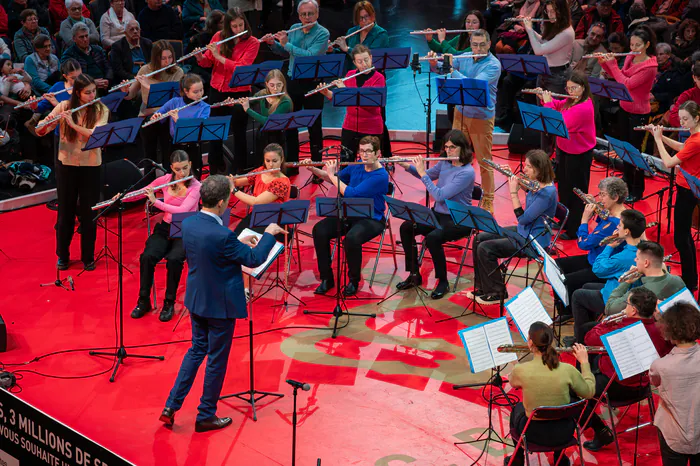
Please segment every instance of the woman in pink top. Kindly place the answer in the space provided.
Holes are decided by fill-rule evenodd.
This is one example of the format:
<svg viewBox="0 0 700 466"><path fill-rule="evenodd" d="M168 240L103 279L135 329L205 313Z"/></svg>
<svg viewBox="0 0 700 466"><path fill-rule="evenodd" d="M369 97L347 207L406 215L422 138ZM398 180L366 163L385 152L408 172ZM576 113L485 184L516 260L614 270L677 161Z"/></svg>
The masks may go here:
<svg viewBox="0 0 700 466"><path fill-rule="evenodd" d="M163 189L163 201L156 199L153 188L175 180L179 180L190 176L192 166L187 152L180 150L175 150L170 157L170 167L173 174L167 174L158 178L146 187L146 196L151 204L165 213L162 221L155 225L152 233L146 241L145 248L140 257L140 287L137 305L131 313L131 317L136 319L141 317L151 310L150 294L153 283L156 264L164 258L166 259L167 277L166 293L159 319L163 322L169 321L174 313L174 305L178 287L184 266L185 252L181 238L170 238L170 225L173 213L192 212L197 212L200 198L200 182L193 178L187 181L175 184Z"/></svg>
<svg viewBox="0 0 700 466"><path fill-rule="evenodd" d="M574 98L559 100L553 100L550 91L544 91L540 97L544 106L561 112L569 135L569 139L557 138L557 172L559 201L569 208L569 218L566 225L566 230L562 234L562 239L576 239L577 233L584 210L584 205L572 191L576 188L581 189L584 193L588 193L593 150L596 144L595 113L589 83L586 75L579 72L573 72L566 84L566 92Z"/></svg>
<svg viewBox="0 0 700 466"><path fill-rule="evenodd" d="M381 107L347 107L341 134L341 144L350 150L352 154L346 154L344 160L356 160L356 153L360 139L368 135L382 136L384 124L381 114ZM343 82L339 79L332 83L339 88L348 87L355 88L386 87L385 77L378 71L374 70ZM354 76L359 72L366 71L372 67L372 57L370 49L363 45L359 44L352 49L351 55L357 70L351 70L347 73L347 77ZM333 92L329 89L320 92L330 100L333 98Z"/></svg>
<svg viewBox="0 0 700 466"><path fill-rule="evenodd" d="M598 59L601 65L606 73L620 83L626 86L633 100L632 102L620 101L621 110L618 118L621 123L620 139L627 141L642 151L644 132L634 131L634 127L647 125L651 111L650 98L650 93L655 80L658 66L656 58L656 37L654 32L646 26L640 26L634 30L630 38L630 50L640 54L628 56L621 71L616 60L610 53ZM645 185L644 173L628 163L624 163L623 179L628 185L630 192L629 202L633 202L643 197Z"/></svg>

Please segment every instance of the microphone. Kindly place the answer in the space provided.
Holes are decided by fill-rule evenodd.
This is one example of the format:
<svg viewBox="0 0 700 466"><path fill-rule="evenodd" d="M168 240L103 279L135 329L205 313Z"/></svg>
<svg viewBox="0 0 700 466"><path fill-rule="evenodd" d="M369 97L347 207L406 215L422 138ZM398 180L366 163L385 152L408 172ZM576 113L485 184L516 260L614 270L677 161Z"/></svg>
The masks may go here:
<svg viewBox="0 0 700 466"><path fill-rule="evenodd" d="M67 278L67 280L70 286L72 291L75 291L74 282L72 276L69 275Z"/></svg>
<svg viewBox="0 0 700 466"><path fill-rule="evenodd" d="M296 381L291 379L287 379L286 382L293 387L298 389L302 389L304 391L309 391L311 387L308 383L304 383Z"/></svg>
<svg viewBox="0 0 700 466"><path fill-rule="evenodd" d="M548 216L543 214L542 216L544 225L544 227L546 230L550 235L554 235L553 230L550 224L555 222L555 220Z"/></svg>
<svg viewBox="0 0 700 466"><path fill-rule="evenodd" d="M444 74L449 74L452 66L452 57L448 55L444 57L443 63L441 69L441 73Z"/></svg>
<svg viewBox="0 0 700 466"><path fill-rule="evenodd" d="M332 145L334 146L329 146L324 148L319 151L321 152L327 152L331 150L336 149L343 146L336 145Z"/></svg>
<svg viewBox="0 0 700 466"><path fill-rule="evenodd" d="M158 163L151 159L144 159L151 163L152 166L162 171L167 174L168 172L169 174L170 170L166 169L163 165Z"/></svg>
<svg viewBox="0 0 700 466"><path fill-rule="evenodd" d="M417 72L420 71L420 67L419 54L414 52L410 66L413 71L414 79L415 77Z"/></svg>

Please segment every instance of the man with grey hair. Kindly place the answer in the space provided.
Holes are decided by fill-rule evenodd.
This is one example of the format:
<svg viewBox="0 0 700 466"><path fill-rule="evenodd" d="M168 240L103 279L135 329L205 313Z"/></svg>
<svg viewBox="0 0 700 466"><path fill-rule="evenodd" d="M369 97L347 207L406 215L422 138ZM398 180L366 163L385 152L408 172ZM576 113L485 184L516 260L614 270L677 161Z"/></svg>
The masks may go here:
<svg viewBox="0 0 700 466"><path fill-rule="evenodd" d="M605 24L601 22L595 22L589 29L585 39L575 39L574 44L571 65L574 70L583 72L589 77L599 78L602 68L597 58L582 59L583 55L599 53L606 53L608 50L602 45L607 36L606 33Z"/></svg>
<svg viewBox="0 0 700 466"><path fill-rule="evenodd" d="M657 76L654 85L651 90L652 100L658 102L658 108L655 113L660 114L664 113L671 108L676 97L680 94L680 90L687 89L693 85L691 72L685 66L682 60L675 56L672 51L672 47L667 43L662 42L657 44L656 48L657 68Z"/></svg>
<svg viewBox="0 0 700 466"><path fill-rule="evenodd" d="M212 175L202 182L200 193L203 209L182 222L182 237L189 269L185 299L185 306L189 309L192 328L192 345L184 357L179 373L159 419L167 426L173 426L175 413L182 405L191 388L204 357L208 358L202 395L195 424L195 432L204 432L224 428L233 421L228 417L221 418L216 416L216 410L226 372L236 319L247 318L246 301L242 276L241 266L254 268L264 263L276 242L273 235L287 233L275 223L268 226L258 242L252 235L239 241L233 232L223 224L221 217L228 205L233 186L229 179L221 175Z"/></svg>
<svg viewBox="0 0 700 466"><path fill-rule="evenodd" d="M293 102L294 110L309 109L322 109L324 102L323 94L317 93L307 98L303 96L319 84L319 80L311 79L290 79L293 73L296 56L309 56L324 55L327 50L330 36L329 31L318 23L319 7L316 0L299 0L297 10L301 22L293 24L291 29L302 28L288 35L285 30L272 34L266 34L261 40L269 45L274 53L290 56L288 72L288 93ZM323 142L322 127L322 114L309 129L310 148L312 160L320 163ZM287 130L287 147L286 160L290 162L298 162L299 146L298 130ZM314 183L322 182L320 178L314 176ZM298 173L298 169L293 169L288 175Z"/></svg>
<svg viewBox="0 0 700 466"><path fill-rule="evenodd" d="M68 13L68 17L63 21L61 23L59 33L58 35L63 42L64 49L71 46L73 43L73 33L72 29L76 23L82 23L87 26L89 33L89 41L94 44L100 44L100 37L96 27L92 20L82 16L82 10L83 4L82 0L66 0L65 2Z"/></svg>
<svg viewBox="0 0 700 466"><path fill-rule="evenodd" d="M112 69L104 51L99 45L90 45L89 33L89 29L83 22L77 22L72 28L73 44L65 50L61 58L61 64L71 58L77 60L81 67L83 73L88 75L95 79L95 82L98 89L107 89L109 86L109 82L113 77Z"/></svg>
<svg viewBox="0 0 700 466"><path fill-rule="evenodd" d="M116 82L133 79L142 65L150 61L152 46L152 42L148 39L141 36L141 31L139 23L135 20L131 20L126 24L125 31L125 36L113 44L110 54L111 65L114 71L114 78Z"/></svg>

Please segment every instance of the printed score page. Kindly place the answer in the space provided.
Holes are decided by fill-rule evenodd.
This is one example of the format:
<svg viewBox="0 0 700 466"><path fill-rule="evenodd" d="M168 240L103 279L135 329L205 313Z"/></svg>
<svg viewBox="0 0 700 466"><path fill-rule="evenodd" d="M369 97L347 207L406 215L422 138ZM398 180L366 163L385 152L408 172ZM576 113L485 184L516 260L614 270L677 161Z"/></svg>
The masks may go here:
<svg viewBox="0 0 700 466"><path fill-rule="evenodd" d="M502 353L498 352L498 347L502 345L512 345L513 343L512 337L506 317L495 320L485 325L485 331L493 358L494 362L494 366L500 366L517 360L517 353Z"/></svg>
<svg viewBox="0 0 700 466"><path fill-rule="evenodd" d="M523 339L527 342L527 336L532 323L540 321L550 326L553 322L551 318L545 309L537 295L531 287L527 287L506 303L505 306L515 323Z"/></svg>
<svg viewBox="0 0 700 466"><path fill-rule="evenodd" d="M470 365L471 372L476 373L517 360L517 354L513 353L499 353L497 350L498 346L505 345L512 345L513 343L509 328L505 318L500 318L493 321L468 328L458 332L466 350Z"/></svg>
<svg viewBox="0 0 700 466"><path fill-rule="evenodd" d="M277 241L275 245L271 250L265 262L261 265L254 269L248 267L242 266L242 272L255 278L259 278L282 251L284 249L284 245ZM241 233L238 238L240 240L248 236L255 236L259 241L262 236L263 235L250 229L246 228Z"/></svg>
<svg viewBox="0 0 700 466"><path fill-rule="evenodd" d="M544 273L557 296L558 296L565 306L569 305L569 300L566 288L564 276L554 260L552 258L544 249L541 245L535 241L531 243L533 245L543 259L544 265Z"/></svg>
<svg viewBox="0 0 700 466"><path fill-rule="evenodd" d="M654 360L660 359L656 349L644 326L641 321L619 330L602 336L602 339L614 364L619 379L623 380L641 373L648 370Z"/></svg>
<svg viewBox="0 0 700 466"><path fill-rule="evenodd" d="M661 313L663 313L672 306L677 303L681 302L685 302L691 304L700 310L699 306L690 290L686 288L684 288L667 299L659 303L658 308Z"/></svg>

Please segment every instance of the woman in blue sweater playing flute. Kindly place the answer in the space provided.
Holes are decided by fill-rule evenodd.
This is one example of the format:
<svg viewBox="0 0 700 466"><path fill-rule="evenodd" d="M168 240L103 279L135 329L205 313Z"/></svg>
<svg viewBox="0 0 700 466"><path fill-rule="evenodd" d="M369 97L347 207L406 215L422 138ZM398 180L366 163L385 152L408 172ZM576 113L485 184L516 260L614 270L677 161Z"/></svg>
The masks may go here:
<svg viewBox="0 0 700 466"><path fill-rule="evenodd" d="M455 225L445 201L448 199L467 206L471 205L476 173L472 165L473 155L470 145L464 134L458 130L450 130L444 137L442 157L458 157L458 160L439 162L427 171L422 157L415 157L413 164L396 162L414 176L420 179L435 202L432 209L442 229L437 229L423 225L414 226L412 222L406 221L400 226L400 235L405 254L406 271L410 273L407 279L397 284L397 289L403 290L422 285L422 278L419 270L417 252L416 235L424 235L426 246L432 257L437 283L431 294L431 298L440 300L449 290L445 252L443 248L444 243L468 236L471 230L469 227Z"/></svg>

